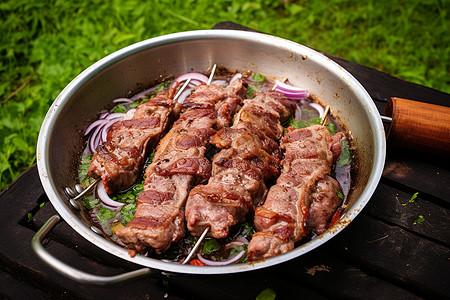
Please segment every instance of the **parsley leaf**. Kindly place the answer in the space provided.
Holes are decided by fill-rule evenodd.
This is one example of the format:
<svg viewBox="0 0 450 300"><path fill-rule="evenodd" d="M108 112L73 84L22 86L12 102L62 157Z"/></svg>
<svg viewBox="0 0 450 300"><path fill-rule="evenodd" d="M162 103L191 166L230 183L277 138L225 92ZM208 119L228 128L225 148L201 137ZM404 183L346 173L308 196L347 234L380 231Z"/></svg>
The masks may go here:
<svg viewBox="0 0 450 300"><path fill-rule="evenodd" d="M328 124L323 125L327 128L331 135L334 135L336 133L335 126L333 123L326 123Z"/></svg>
<svg viewBox="0 0 450 300"><path fill-rule="evenodd" d="M350 161L351 156L351 152L349 149L348 141L346 140L341 140L341 142L342 150L337 162L337 166L340 167L341 167L349 163Z"/></svg>
<svg viewBox="0 0 450 300"><path fill-rule="evenodd" d="M113 111L115 113L126 113L127 109L123 104L120 104L116 106Z"/></svg>
<svg viewBox="0 0 450 300"><path fill-rule="evenodd" d="M425 221L425 218L421 215L419 215L417 220L412 224L415 225L416 225L421 223Z"/></svg>
<svg viewBox="0 0 450 300"><path fill-rule="evenodd" d="M255 81L262 83L265 81L265 76L261 74L257 73L253 73L252 75L252 79Z"/></svg>
<svg viewBox="0 0 450 300"><path fill-rule="evenodd" d="M101 224L105 224L108 220L116 216L115 212L108 209L101 205L100 205L97 210L96 215Z"/></svg>
<svg viewBox="0 0 450 300"><path fill-rule="evenodd" d="M418 192L417 192L415 193L414 193L409 201L409 203L414 203L416 198L417 198L418 194Z"/></svg>
<svg viewBox="0 0 450 300"><path fill-rule="evenodd" d="M100 200L95 198L96 197L92 194L87 194L89 195L85 195L83 198L82 204L88 209L92 209L93 208L97 205L100 204Z"/></svg>
<svg viewBox="0 0 450 300"><path fill-rule="evenodd" d="M308 127L314 125L319 125L321 120L320 118L315 118L308 121L305 121L301 120L295 121L294 117L292 115L291 117L287 122L287 126L292 126L296 129L299 129Z"/></svg>
<svg viewBox="0 0 450 300"><path fill-rule="evenodd" d="M203 242L202 254L210 254L215 251L217 251L220 247L216 239L212 238L208 238L210 239L206 239L204 243Z"/></svg>
<svg viewBox="0 0 450 300"><path fill-rule="evenodd" d="M248 222L244 222L246 223L243 223L240 230L239 235L243 235L248 239L250 240L255 232L255 230Z"/></svg>
<svg viewBox="0 0 450 300"><path fill-rule="evenodd" d="M344 200L344 195L342 194L343 193L338 190L336 190L336 193L339 199L340 198L342 200Z"/></svg>
<svg viewBox="0 0 450 300"><path fill-rule="evenodd" d="M131 203L122 207L120 214L123 218L123 221L121 222L125 227L134 217L134 215L136 211L137 205L136 203Z"/></svg>
<svg viewBox="0 0 450 300"><path fill-rule="evenodd" d="M254 94L257 92L256 89L249 85L247 88L246 94L247 92L247 97L248 99L252 99L254 98Z"/></svg>

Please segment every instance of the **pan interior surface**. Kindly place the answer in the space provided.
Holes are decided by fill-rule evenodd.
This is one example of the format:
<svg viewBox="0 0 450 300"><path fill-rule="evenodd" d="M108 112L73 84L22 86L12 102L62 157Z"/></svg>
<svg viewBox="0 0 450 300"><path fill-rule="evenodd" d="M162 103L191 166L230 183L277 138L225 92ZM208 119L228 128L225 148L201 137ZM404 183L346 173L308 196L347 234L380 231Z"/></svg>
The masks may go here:
<svg viewBox="0 0 450 300"><path fill-rule="evenodd" d="M229 30L207 30L172 34L143 41L113 53L91 66L73 80L57 97L46 116L40 132L37 151L37 163L40 177L48 197L57 211L71 227L90 241L105 250L124 259L144 266L176 273L205 274L220 274L254 270L283 262L301 255L321 245L342 230L362 209L369 200L381 176L385 157L385 145L384 130L377 110L370 97L361 85L344 69L318 52L293 42L263 34ZM344 124L351 134L357 152L359 165L356 185L350 196L348 210L340 221L322 235L298 247L292 251L257 263L215 267L192 266L162 261L139 255L131 259L127 250L94 233L82 215L72 209L64 192L66 186L73 187L76 183L78 160L84 144L83 132L90 123L95 120L101 110L112 108L111 99L130 96L154 84L163 78L191 71L206 72L215 64L231 71L251 71L281 78L287 77L292 84L306 89L324 105L330 105L332 114Z"/></svg>

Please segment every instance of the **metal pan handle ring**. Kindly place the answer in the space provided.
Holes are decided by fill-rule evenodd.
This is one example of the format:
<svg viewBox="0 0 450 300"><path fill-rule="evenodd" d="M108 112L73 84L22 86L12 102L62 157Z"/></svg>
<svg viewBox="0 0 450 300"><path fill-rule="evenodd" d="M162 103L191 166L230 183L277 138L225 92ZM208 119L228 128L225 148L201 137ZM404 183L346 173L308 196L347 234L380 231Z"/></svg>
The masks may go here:
<svg viewBox="0 0 450 300"><path fill-rule="evenodd" d="M57 215L50 217L34 236L31 242L32 247L37 256L56 271L65 276L77 282L84 284L88 284L104 286L127 282L139 278L148 276L151 274L152 270L148 268L144 268L123 274L114 276L101 276L89 274L74 268L64 263L53 256L42 246L42 241L45 237L61 218Z"/></svg>

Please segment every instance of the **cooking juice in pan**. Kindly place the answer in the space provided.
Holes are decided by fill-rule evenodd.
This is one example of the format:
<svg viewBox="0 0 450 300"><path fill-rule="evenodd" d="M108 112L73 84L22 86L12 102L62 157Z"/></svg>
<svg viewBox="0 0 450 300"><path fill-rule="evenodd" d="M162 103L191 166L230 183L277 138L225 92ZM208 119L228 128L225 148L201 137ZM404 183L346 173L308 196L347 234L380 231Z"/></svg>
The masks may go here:
<svg viewBox="0 0 450 300"><path fill-rule="evenodd" d="M191 82L179 96L177 100L180 104L191 94L195 86L208 79L205 75L197 73L188 73L171 80L167 80L130 98L121 98L112 100L115 105L110 111L106 111L101 114L98 120L91 124L86 131L87 140L85 149L82 155L79 170L79 178L81 185L85 187L95 180L88 176L88 169L98 145L105 141L107 132L115 122L128 118L135 111L136 107L153 99L162 90L167 90L176 83L180 81L179 88L187 78L191 78ZM144 174L145 170L152 160L156 143L149 146L141 172L136 181L130 188L108 195L100 182L95 193L84 197L83 202L86 213L92 224L103 231L106 237L119 244L125 246L115 233L126 226L133 218L137 208L136 200L144 188ZM269 78L263 75L249 72L232 74L222 69L214 78L213 84L225 87L238 78L242 78L248 88L246 98L252 99L256 92L272 90L277 83L276 91L283 93L296 105L293 115L282 124L286 128L290 126L297 128L307 127L316 124L320 124L320 118L324 113L324 108L310 97L306 91L289 86L288 81L284 82ZM251 217L244 222L232 227L229 237L221 239L206 238L199 249L199 257L192 262L197 264L218 265L247 261L247 246L255 231ZM337 191L338 195L344 202L350 191L352 165L349 141L347 137L341 140L342 151L339 158L333 165L331 176L337 179L341 187L341 191ZM185 229L185 237L171 245L167 250L160 254L155 253L150 247L142 252L146 255L164 260L181 261L185 258L196 242L198 238L189 234L189 230ZM326 126L331 134L346 131L328 114ZM212 145L208 150L207 156L210 160L217 151ZM299 243L315 237L315 233L311 233ZM267 188L276 183L276 179L267 184ZM200 181L195 184L205 184Z"/></svg>

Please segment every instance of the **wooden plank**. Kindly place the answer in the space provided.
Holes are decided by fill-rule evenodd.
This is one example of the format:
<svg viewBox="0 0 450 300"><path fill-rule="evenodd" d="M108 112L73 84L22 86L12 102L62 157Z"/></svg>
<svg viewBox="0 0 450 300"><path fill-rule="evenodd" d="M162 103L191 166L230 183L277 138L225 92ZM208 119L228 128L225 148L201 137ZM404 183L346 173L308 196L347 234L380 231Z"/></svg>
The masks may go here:
<svg viewBox="0 0 450 300"><path fill-rule="evenodd" d="M396 183L400 187L406 187L412 193L419 192L431 196L430 201L436 202L440 205L445 205L447 208L450 203L450 173L448 163L444 158L432 157L425 161L424 154L409 153L405 151L391 151L388 152L383 174L383 178L389 180L392 184ZM437 165L440 161L441 167Z"/></svg>
<svg viewBox="0 0 450 300"><path fill-rule="evenodd" d="M450 246L450 211L425 199L427 198L419 193L413 203L409 203L413 194L401 191L383 183L380 183L368 205L364 208L363 212L394 225L404 228L428 238L444 244ZM421 223L417 223L419 216L423 216L425 220Z"/></svg>
<svg viewBox="0 0 450 300"><path fill-rule="evenodd" d="M179 293L183 293L189 295L189 299L210 299L225 300L234 299L238 300L243 299L255 299L263 290L270 288L276 293L276 299L295 299L299 297L306 299L326 299L320 291L315 291L302 282L296 282L294 283L287 281L277 272L270 269L242 273L224 275L210 275L204 276L200 275L192 276L177 276L168 279L170 287L176 289Z"/></svg>
<svg viewBox="0 0 450 300"><path fill-rule="evenodd" d="M335 251L331 245L325 245L317 249L296 259L274 268L275 272L286 281L294 285L299 281L313 289L324 294L328 298L340 298L347 299L351 298L368 299L391 299L395 298L404 299L416 299L420 298L409 291L388 282L381 278L366 273L359 268L339 259L334 255ZM339 236L335 239L342 239Z"/></svg>
<svg viewBox="0 0 450 300"><path fill-rule="evenodd" d="M439 297L450 297L449 283L450 279L450 264L448 260L449 248L423 238L397 226L393 226L372 218L364 214L360 214L341 234L340 238L331 240L330 245L339 256L362 269L369 274L373 274L383 279L413 292L422 297L428 298Z"/></svg>
<svg viewBox="0 0 450 300"><path fill-rule="evenodd" d="M42 300L50 298L48 294L36 288L30 286L20 278L17 278L8 273L4 272L0 272L0 299L32 299L37 300L42 299Z"/></svg>

